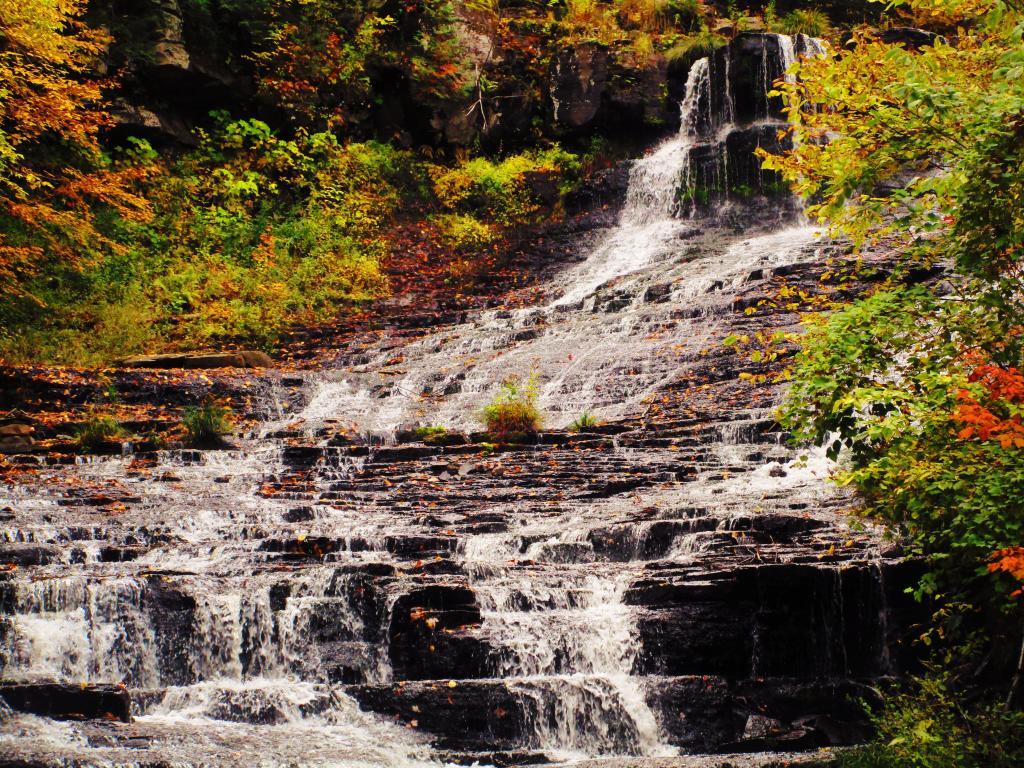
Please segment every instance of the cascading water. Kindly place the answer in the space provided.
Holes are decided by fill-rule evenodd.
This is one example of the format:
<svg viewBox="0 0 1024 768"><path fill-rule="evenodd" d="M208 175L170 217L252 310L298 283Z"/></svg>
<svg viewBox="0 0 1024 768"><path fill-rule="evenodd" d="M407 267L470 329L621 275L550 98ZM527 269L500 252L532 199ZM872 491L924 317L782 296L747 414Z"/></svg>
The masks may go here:
<svg viewBox="0 0 1024 768"><path fill-rule="evenodd" d="M307 377L305 409L282 415L274 389L267 423L237 451L169 451L39 468L45 487L7 486L0 496L18 515L0 531L0 539L36 560L0 580L0 665L6 682L122 683L134 693L134 724L64 723L24 714L0 724L0 750L48 765L236 765L413 766L439 758L425 746L429 738L462 762L489 761L495 752L530 750L565 759L591 755L667 756L679 749L715 751L745 735L734 711L756 704L721 698L730 686L713 680L798 675L786 662L779 607L765 596L771 567L799 563L791 578L811 579L821 598L807 619L829 647L816 668L831 681L877 673L868 660L855 669L842 638L818 619L861 609L881 625L853 640L885 657L889 633L877 580L850 582L876 554L874 539L847 551L852 567L815 566L817 553L852 539L833 511L841 502L822 482L828 467L814 458L802 463L773 434L769 413L778 389L752 404L749 390L731 389L713 359L723 337L756 321L737 310L744 295L823 260L811 230L798 226L740 234L711 217L693 221L693 190L708 178L699 152L738 130L741 113L729 73L742 69L729 55L697 61L688 76L680 132L633 165L620 222L589 246L587 260L554 278L546 305L522 311L491 310L398 344L385 337L334 371ZM479 407L506 376L541 371L540 405L557 428L587 409L609 425L588 435L546 434L535 445L494 453L492 445L394 445L396 427L421 422L475 430ZM764 35L759 56L780 52L763 71L780 72L811 43ZM125 499L117 513L69 504L83 486ZM353 433L380 439L353 445Z"/></svg>
<svg viewBox="0 0 1024 768"><path fill-rule="evenodd" d="M704 57L694 64L688 76L685 96L680 106L681 126L677 135L664 142L652 152L634 163L630 169L626 199L618 224L594 250L585 263L567 276L568 289L556 302L556 306L571 304L581 300L610 280L628 274L665 256L678 246L677 239L687 226L680 218L680 194L689 180L690 152L697 138L702 109L708 109L709 61Z"/></svg>

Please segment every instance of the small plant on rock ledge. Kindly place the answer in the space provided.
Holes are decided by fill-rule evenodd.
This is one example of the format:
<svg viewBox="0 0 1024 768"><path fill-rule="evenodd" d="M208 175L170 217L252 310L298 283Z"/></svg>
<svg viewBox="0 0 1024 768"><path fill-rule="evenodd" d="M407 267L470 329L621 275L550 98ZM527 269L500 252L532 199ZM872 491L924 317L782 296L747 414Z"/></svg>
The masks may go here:
<svg viewBox="0 0 1024 768"><path fill-rule="evenodd" d="M780 17L777 22L769 27L773 31L790 35L803 34L813 37L823 37L829 34L831 30L831 22L829 18L824 12L814 9L796 9Z"/></svg>
<svg viewBox="0 0 1024 768"><path fill-rule="evenodd" d="M524 382L517 378L511 378L502 382L500 389L491 402L482 409L481 416L488 432L499 441L514 441L537 433L541 426L543 419L537 404L538 396L538 374L534 371Z"/></svg>
<svg viewBox="0 0 1024 768"><path fill-rule="evenodd" d="M230 408L223 404L212 400L207 400L201 406L186 408L182 418L182 423L187 433L187 441L189 445L196 447L214 447L223 445L225 436L231 432L233 424L233 414Z"/></svg>
<svg viewBox="0 0 1024 768"><path fill-rule="evenodd" d="M581 432L599 426L600 422L592 412L588 409L583 411L568 427L569 431L574 432Z"/></svg>
<svg viewBox="0 0 1024 768"><path fill-rule="evenodd" d="M449 438L449 431L445 426L439 425L424 425L413 428L413 434L416 438L429 445L442 444Z"/></svg>
<svg viewBox="0 0 1024 768"><path fill-rule="evenodd" d="M83 423L76 428L76 438L80 449L86 452L95 452L111 441L124 435L125 431L119 422L111 415L91 410Z"/></svg>

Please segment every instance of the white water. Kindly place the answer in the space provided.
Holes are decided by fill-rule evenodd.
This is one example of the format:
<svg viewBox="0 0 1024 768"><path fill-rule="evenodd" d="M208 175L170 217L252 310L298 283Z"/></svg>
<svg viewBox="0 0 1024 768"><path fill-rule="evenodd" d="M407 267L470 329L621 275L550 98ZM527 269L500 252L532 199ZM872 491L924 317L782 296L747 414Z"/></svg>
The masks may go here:
<svg viewBox="0 0 1024 768"><path fill-rule="evenodd" d="M670 254L678 245L677 239L687 226L678 216L680 209L679 199L689 182L690 152L697 137L696 127L702 95L706 103L709 80L709 61L705 58L695 63L688 76L685 96L681 104L681 126L678 133L631 166L626 201L618 223L581 266L565 275L565 283L570 286L553 306L569 305L579 301L610 280L629 274Z"/></svg>

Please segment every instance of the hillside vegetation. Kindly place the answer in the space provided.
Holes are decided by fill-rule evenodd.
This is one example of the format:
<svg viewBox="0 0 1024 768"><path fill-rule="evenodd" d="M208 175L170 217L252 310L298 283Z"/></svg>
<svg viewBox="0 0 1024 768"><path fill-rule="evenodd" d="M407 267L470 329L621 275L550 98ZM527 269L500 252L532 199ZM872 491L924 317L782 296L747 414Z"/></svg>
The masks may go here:
<svg viewBox="0 0 1024 768"><path fill-rule="evenodd" d="M526 230L562 216L560 200L589 171L671 128L689 63L745 28L829 33L828 12L842 18L865 13L860 3L814 4L814 8L704 3L694 0L581 0L511 7L479 0L456 6L444 0L373 4L355 0L150 0L127 9L102 0L1 0L0 31L6 42L0 65L0 281L0 359L99 365L132 353L246 342L270 349L286 328L329 321L390 293L388 254L408 248L395 224L414 222L420 238L446 267L444 278L471 291ZM603 73L604 98L581 93L595 66ZM556 110L555 101L583 97L583 111Z"/></svg>
<svg viewBox="0 0 1024 768"><path fill-rule="evenodd" d="M1021 597L1024 586L1024 373L1024 313L1020 284L1024 242L1024 4L998 1L911 0L895 3L916 22L941 35L916 48L890 44L859 30L836 57L803 63L799 80L783 85L791 108L801 114L795 150L782 157L764 157L768 167L781 171L811 203L807 212L859 247L886 247L900 255L900 265L866 297L808 317L782 417L799 441L817 441L841 462L840 482L857 488L866 503L862 513L899 531L928 568L915 593L933 614L920 633L920 643L930 651L930 673L912 691L894 697L879 720L879 743L843 760L853 766L1013 766L1024 760L1024 722L1020 714L1024 668Z"/></svg>

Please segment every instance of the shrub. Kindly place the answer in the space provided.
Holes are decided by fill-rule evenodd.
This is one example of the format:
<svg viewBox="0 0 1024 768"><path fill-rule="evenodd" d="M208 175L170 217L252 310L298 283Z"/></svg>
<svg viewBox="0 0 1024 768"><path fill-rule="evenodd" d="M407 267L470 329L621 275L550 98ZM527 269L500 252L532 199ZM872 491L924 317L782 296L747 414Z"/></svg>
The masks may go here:
<svg viewBox="0 0 1024 768"><path fill-rule="evenodd" d="M620 24L627 28L638 28L651 33L662 33L675 27L690 28L699 17L701 10L698 0L617 0Z"/></svg>
<svg viewBox="0 0 1024 768"><path fill-rule="evenodd" d="M533 151L507 157L499 162L480 157L464 162L453 168L437 166L432 170L434 192L441 203L447 210L490 217L503 226L517 226L532 222L541 205L527 183L531 174L554 173L560 178L559 192L566 192L574 182L580 165L577 157L556 146L542 151Z"/></svg>
<svg viewBox="0 0 1024 768"><path fill-rule="evenodd" d="M568 39L573 41L592 40L607 44L622 36L622 32L616 19L614 9L599 0L565 0L563 20L569 29Z"/></svg>
<svg viewBox="0 0 1024 768"><path fill-rule="evenodd" d="M434 217L432 221L438 228L441 240L448 247L456 252L469 252L478 250L492 243L497 237L492 226L482 222L471 215L465 214L442 214Z"/></svg>
<svg viewBox="0 0 1024 768"><path fill-rule="evenodd" d="M838 768L1010 768L1024 764L1024 713L1006 710L999 705L970 706L951 690L943 676L931 676L913 681L911 689L889 695L880 713L872 717L877 736L871 744L838 754Z"/></svg>
<svg viewBox="0 0 1024 768"><path fill-rule="evenodd" d="M111 219L103 222L124 244L123 250L72 270L49 268L30 290L41 301L0 300L0 355L11 360L48 359L70 364L101 364L115 358L163 348L198 347L229 337L268 347L288 324L328 320L354 303L386 295L389 283L379 265L390 249L388 221L405 199L418 194L426 179L425 166L410 153L378 142L341 144L333 134L297 132L293 140L278 136L259 120L232 120L217 114L215 129L200 132L196 149L166 158L144 187L155 217L146 223Z"/></svg>
<svg viewBox="0 0 1024 768"><path fill-rule="evenodd" d="M598 420L590 410L584 410L569 426L569 430L573 432L580 432L598 426L600 422Z"/></svg>
<svg viewBox="0 0 1024 768"><path fill-rule="evenodd" d="M829 17L822 11L814 9L797 9L786 14L778 19L776 31L789 35L803 34L815 37L823 37L831 31L831 23Z"/></svg>
<svg viewBox="0 0 1024 768"><path fill-rule="evenodd" d="M537 433L542 423L542 415L537 406L538 394L538 376L533 372L524 383L515 378L504 381L499 391L492 401L482 409L482 419L488 432L498 440L507 440Z"/></svg>
<svg viewBox="0 0 1024 768"><path fill-rule="evenodd" d="M685 37L666 52L665 56L671 66L675 68L689 68L696 61L710 55L718 48L727 42L724 37L711 30L703 23L698 31Z"/></svg>
<svg viewBox="0 0 1024 768"><path fill-rule="evenodd" d="M76 437L79 447L83 450L89 452L94 451L113 440L124 435L125 431L118 421L111 415L91 411L84 422L76 427Z"/></svg>
<svg viewBox="0 0 1024 768"><path fill-rule="evenodd" d="M193 446L213 446L221 444L223 436L230 433L233 425L233 415L230 408L214 401L208 401L199 406L187 408L183 414L182 423L187 433L189 444Z"/></svg>

